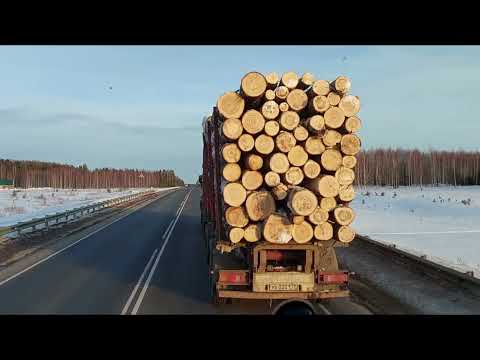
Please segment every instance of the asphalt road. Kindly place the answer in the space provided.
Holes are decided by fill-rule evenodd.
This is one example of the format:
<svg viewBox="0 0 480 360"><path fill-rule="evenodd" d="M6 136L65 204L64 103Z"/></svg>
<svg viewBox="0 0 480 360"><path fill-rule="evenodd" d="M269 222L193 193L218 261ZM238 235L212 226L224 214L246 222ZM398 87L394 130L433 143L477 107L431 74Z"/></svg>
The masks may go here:
<svg viewBox="0 0 480 360"><path fill-rule="evenodd" d="M151 203L105 227L92 229L90 234L74 241L70 246L40 263L31 265L5 279L0 276L0 314L268 314L270 310L267 302L244 301L218 307L210 305L206 253L201 230L199 202L200 198L199 187L181 189L163 198ZM333 305L336 313L369 313L365 308L342 299Z"/></svg>

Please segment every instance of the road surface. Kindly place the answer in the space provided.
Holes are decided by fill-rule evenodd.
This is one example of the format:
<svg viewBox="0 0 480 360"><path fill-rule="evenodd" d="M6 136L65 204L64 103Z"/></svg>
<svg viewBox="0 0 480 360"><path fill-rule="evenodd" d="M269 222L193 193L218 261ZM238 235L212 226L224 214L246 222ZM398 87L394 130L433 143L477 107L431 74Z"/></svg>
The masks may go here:
<svg viewBox="0 0 480 360"><path fill-rule="evenodd" d="M69 243L62 244L34 262L28 259L15 264L15 273L5 274L5 270L0 272L0 314L268 314L271 310L266 302L245 301L219 307L210 304L206 252L201 231L199 203L201 190L197 187L188 187L174 192L108 224L92 229L68 239ZM366 309L345 299L334 303L330 310L324 308L325 312L369 313Z"/></svg>

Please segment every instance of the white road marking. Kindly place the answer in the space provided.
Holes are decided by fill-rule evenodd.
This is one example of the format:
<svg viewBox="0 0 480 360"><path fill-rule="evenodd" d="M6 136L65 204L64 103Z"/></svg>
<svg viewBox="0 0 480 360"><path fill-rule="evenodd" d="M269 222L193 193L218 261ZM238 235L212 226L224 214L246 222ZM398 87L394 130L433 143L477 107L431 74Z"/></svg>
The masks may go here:
<svg viewBox="0 0 480 360"><path fill-rule="evenodd" d="M387 233L370 233L370 235L412 235L433 234L451 234L472 233L480 233L480 230L454 230L452 231L442 231L434 232L436 231L428 232L407 232Z"/></svg>
<svg viewBox="0 0 480 360"><path fill-rule="evenodd" d="M316 304L323 310L321 311L324 311L326 315L332 315L332 313L321 303Z"/></svg>
<svg viewBox="0 0 480 360"><path fill-rule="evenodd" d="M136 315L143 300L152 278L160 259L172 233L175 226L178 221L192 191L191 189L185 199L182 206L179 208L180 210L177 215L173 224L170 228L165 239L160 251L157 256L153 265L150 271L149 275L137 300L131 314Z"/></svg>
<svg viewBox="0 0 480 360"><path fill-rule="evenodd" d="M153 202L159 199L159 197L137 208L133 211L115 220L110 223L103 226L78 240L62 249L61 249L50 255L33 264L19 272L15 274L0 282L0 287L10 281L24 273L34 268L44 262L59 254L72 247L84 240L106 228L119 221L134 213Z"/></svg>
<svg viewBox="0 0 480 360"><path fill-rule="evenodd" d="M183 200L178 209L176 213L174 218L172 220L167 228L167 229L162 237L162 239L166 239L165 238L169 232L169 231L175 220L175 217L179 215L180 210L186 201L187 197L187 195Z"/></svg>
<svg viewBox="0 0 480 360"><path fill-rule="evenodd" d="M121 315L123 315L127 312L129 307L135 296L146 273L150 266L158 250L159 249L155 249L148 262L138 281L131 294L121 313Z"/></svg>

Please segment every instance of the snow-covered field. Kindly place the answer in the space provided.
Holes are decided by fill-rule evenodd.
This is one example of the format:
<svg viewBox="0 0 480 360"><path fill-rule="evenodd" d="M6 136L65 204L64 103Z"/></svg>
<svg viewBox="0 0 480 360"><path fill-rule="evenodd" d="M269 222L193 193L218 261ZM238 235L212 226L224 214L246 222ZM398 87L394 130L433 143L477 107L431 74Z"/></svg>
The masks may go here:
<svg viewBox="0 0 480 360"><path fill-rule="evenodd" d="M33 189L22 189L10 190L0 189L0 228L13 225L19 222L26 221L47 215L52 214L87 205L140 192L146 191L148 189L110 189L110 193L107 189L85 189L77 190L44 188L37 188ZM157 189L155 190L162 191L167 189Z"/></svg>
<svg viewBox="0 0 480 360"><path fill-rule="evenodd" d="M356 212L357 216L352 226L359 234L369 236L374 240L397 245L397 247L417 255L427 254L427 259L461 271L473 271L476 277L480 277L480 186L466 186L458 187L442 186L440 187L402 187L395 189L388 187L356 187L357 196L352 205Z"/></svg>

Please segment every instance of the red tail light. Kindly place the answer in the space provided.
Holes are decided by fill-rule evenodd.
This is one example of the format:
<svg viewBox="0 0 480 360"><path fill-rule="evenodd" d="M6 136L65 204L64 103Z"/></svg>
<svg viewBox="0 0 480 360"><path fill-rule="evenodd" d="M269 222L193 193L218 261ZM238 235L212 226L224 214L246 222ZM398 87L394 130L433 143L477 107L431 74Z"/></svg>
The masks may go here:
<svg viewBox="0 0 480 360"><path fill-rule="evenodd" d="M223 285L248 285L248 271L236 270L220 270L219 273L219 278L218 282L222 284Z"/></svg>
<svg viewBox="0 0 480 360"><path fill-rule="evenodd" d="M324 284L344 284L348 282L348 272L320 272L318 275L318 282Z"/></svg>

